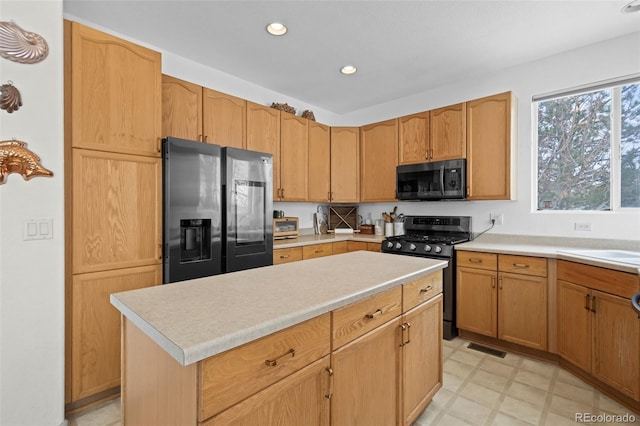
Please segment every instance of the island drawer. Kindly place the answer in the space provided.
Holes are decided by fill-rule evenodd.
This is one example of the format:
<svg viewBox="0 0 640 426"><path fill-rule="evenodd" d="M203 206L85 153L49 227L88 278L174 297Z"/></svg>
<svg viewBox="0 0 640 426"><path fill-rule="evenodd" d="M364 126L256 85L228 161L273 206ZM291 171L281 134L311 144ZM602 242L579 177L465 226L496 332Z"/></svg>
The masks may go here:
<svg viewBox="0 0 640 426"><path fill-rule="evenodd" d="M328 256L333 254L332 245L331 243L327 243L323 244L317 244L304 246L302 247L303 255L303 259L310 259L319 257Z"/></svg>
<svg viewBox="0 0 640 426"><path fill-rule="evenodd" d="M277 249L273 251L273 265L303 260L303 252L301 247L295 247L289 248Z"/></svg>
<svg viewBox="0 0 640 426"><path fill-rule="evenodd" d="M319 359L330 352L330 314L327 313L291 327L206 359L199 363L198 376L199 389L198 420L203 421Z"/></svg>
<svg viewBox="0 0 640 426"><path fill-rule="evenodd" d="M493 253L474 252L466 251L457 251L457 267L467 267L479 269L492 270L497 270L497 254Z"/></svg>
<svg viewBox="0 0 640 426"><path fill-rule="evenodd" d="M415 307L442 292L442 269L427 276L418 279L406 284L402 288L402 309L403 313Z"/></svg>
<svg viewBox="0 0 640 426"><path fill-rule="evenodd" d="M402 308L402 288L399 286L363 300L333 311L332 346L334 350L374 329L401 314Z"/></svg>
<svg viewBox="0 0 640 426"><path fill-rule="evenodd" d="M500 254L498 257L498 271L503 272L545 277L547 276L547 258L513 255L506 255Z"/></svg>

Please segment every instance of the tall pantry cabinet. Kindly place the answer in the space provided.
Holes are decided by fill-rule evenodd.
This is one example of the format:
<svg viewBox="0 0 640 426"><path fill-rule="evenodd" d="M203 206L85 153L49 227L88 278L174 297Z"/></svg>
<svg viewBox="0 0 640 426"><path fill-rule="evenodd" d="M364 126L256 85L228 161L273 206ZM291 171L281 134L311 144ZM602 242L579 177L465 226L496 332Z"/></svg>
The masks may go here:
<svg viewBox="0 0 640 426"><path fill-rule="evenodd" d="M120 317L109 301L109 294L161 283L161 103L161 57L158 53L74 22L65 21L65 224L67 239L65 243L66 318L65 401L68 411L117 393L120 385Z"/></svg>

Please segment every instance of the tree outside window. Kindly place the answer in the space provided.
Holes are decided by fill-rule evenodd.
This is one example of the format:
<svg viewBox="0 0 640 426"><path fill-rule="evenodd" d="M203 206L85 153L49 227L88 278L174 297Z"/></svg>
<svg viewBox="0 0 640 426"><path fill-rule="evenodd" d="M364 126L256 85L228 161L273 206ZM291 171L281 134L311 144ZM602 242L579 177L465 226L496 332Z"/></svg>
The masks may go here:
<svg viewBox="0 0 640 426"><path fill-rule="evenodd" d="M538 200L537 205L539 210L592 210L597 211L640 207L640 82L621 86L605 88L537 102L538 162Z"/></svg>

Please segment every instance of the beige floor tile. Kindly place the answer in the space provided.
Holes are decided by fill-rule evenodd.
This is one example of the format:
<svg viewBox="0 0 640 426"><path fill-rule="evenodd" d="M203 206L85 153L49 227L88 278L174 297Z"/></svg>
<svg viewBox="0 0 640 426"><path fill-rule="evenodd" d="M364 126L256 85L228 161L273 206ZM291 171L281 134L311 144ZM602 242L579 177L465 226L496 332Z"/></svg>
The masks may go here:
<svg viewBox="0 0 640 426"><path fill-rule="evenodd" d="M557 381L561 381L565 383L568 383L572 385L589 389L593 388L589 384L583 381L576 376L569 372L561 368L558 368Z"/></svg>
<svg viewBox="0 0 640 426"><path fill-rule="evenodd" d="M71 416L68 422L68 426L109 426L119 424L121 419L121 411L120 398L107 402L85 413L82 413L77 416Z"/></svg>
<svg viewBox="0 0 640 426"><path fill-rule="evenodd" d="M499 358L495 359L492 357L486 357L483 361L479 366L480 369L508 378L514 372L516 367L512 365L506 364Z"/></svg>
<svg viewBox="0 0 640 426"><path fill-rule="evenodd" d="M523 359L527 359L525 357L515 354L511 353L507 353L505 357L501 359L501 361L508 365L517 366L519 366ZM496 360L501 358L496 358Z"/></svg>
<svg viewBox="0 0 640 426"><path fill-rule="evenodd" d="M545 362L531 359L523 359L519 367L524 370L537 374L550 378L551 378L558 367L550 363Z"/></svg>
<svg viewBox="0 0 640 426"><path fill-rule="evenodd" d="M602 411L612 414L621 414L632 413L630 410L603 394L599 392L596 392L597 407ZM640 415L636 415L637 418L640 418Z"/></svg>
<svg viewBox="0 0 640 426"><path fill-rule="evenodd" d="M455 355L455 352L446 362L443 367L443 371L450 374L463 378L468 377L475 368L475 366L452 359Z"/></svg>
<svg viewBox="0 0 640 426"><path fill-rule="evenodd" d="M506 385L509 380L508 378L478 369L475 372L471 379L472 383L479 385L498 392L502 392Z"/></svg>
<svg viewBox="0 0 640 426"><path fill-rule="evenodd" d="M449 406L446 413L464 420L469 423L478 425L482 425L490 415L492 410L471 400L461 396L457 396Z"/></svg>
<svg viewBox="0 0 640 426"><path fill-rule="evenodd" d="M443 416L432 425L428 426L450 426L473 425L477 425L474 423L470 423L459 418L453 416L447 413L446 412Z"/></svg>
<svg viewBox="0 0 640 426"><path fill-rule="evenodd" d="M551 382L551 378L534 373L524 370L519 369L515 375L514 380L521 383L536 387L546 392L549 388Z"/></svg>
<svg viewBox="0 0 640 426"><path fill-rule="evenodd" d="M444 372L443 375L443 388L447 389L451 391L456 392L464 382L467 378L463 378Z"/></svg>
<svg viewBox="0 0 640 426"><path fill-rule="evenodd" d="M456 349L461 346L469 343L463 339L459 338L456 338L452 340L443 340L443 346L446 347L450 347Z"/></svg>
<svg viewBox="0 0 640 426"><path fill-rule="evenodd" d="M552 412L547 412L547 416L544 423L545 426L576 426L575 416L570 418L556 414Z"/></svg>
<svg viewBox="0 0 640 426"><path fill-rule="evenodd" d="M529 403L542 409L543 408L547 398L547 392L532 386L531 386L515 381L510 384L505 393L506 395Z"/></svg>
<svg viewBox="0 0 640 426"><path fill-rule="evenodd" d="M429 426L435 423L436 419L442 412L439 407L432 402L423 412L416 420L413 424L415 426Z"/></svg>
<svg viewBox="0 0 640 426"><path fill-rule="evenodd" d="M447 360L450 356L451 354L455 352L456 349L448 346L443 346L442 350L443 356L443 360Z"/></svg>
<svg viewBox="0 0 640 426"><path fill-rule="evenodd" d="M538 424L542 411L540 407L518 399L507 396L502 402L498 410L502 413L506 414L531 424Z"/></svg>
<svg viewBox="0 0 640 426"><path fill-rule="evenodd" d="M549 408L550 413L551 412L571 419L575 418L576 413L593 413L594 409L591 405L586 405L557 395L553 395L551 400L551 404Z"/></svg>
<svg viewBox="0 0 640 426"><path fill-rule="evenodd" d="M476 351L460 348L451 355L450 359L453 360L474 366L474 367L478 365L487 355L480 353Z"/></svg>
<svg viewBox="0 0 640 426"><path fill-rule="evenodd" d="M551 393L591 407L595 407L596 395L593 389L589 389L560 381L556 381L555 385Z"/></svg>
<svg viewBox="0 0 640 426"><path fill-rule="evenodd" d="M430 406L435 406L440 409L444 409L452 397L456 395L456 392L455 392L443 387L435 394L431 403Z"/></svg>
<svg viewBox="0 0 640 426"><path fill-rule="evenodd" d="M458 395L462 396L481 405L490 409L494 409L499 401L501 394L495 391L471 382L468 382L462 389L458 391Z"/></svg>
<svg viewBox="0 0 640 426"><path fill-rule="evenodd" d="M532 424L508 415L503 413L498 412L495 417L491 423L492 426L528 426Z"/></svg>

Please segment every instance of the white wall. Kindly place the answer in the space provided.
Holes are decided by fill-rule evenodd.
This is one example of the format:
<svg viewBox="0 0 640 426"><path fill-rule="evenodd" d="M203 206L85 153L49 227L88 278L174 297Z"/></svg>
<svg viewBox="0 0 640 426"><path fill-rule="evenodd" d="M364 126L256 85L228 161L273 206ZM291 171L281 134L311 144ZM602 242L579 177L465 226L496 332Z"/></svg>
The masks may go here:
<svg viewBox="0 0 640 426"><path fill-rule="evenodd" d="M17 139L27 142L30 149L40 156L42 165L55 173L53 178L36 177L26 182L17 174L10 175L6 184L0 186L0 425L58 425L64 423L64 258L63 195L63 59L62 0L0 0L0 21L13 20L24 29L42 35L48 42L50 53L44 61L31 65L20 64L0 58L0 85L11 79L22 95L23 106L11 114L0 110L0 140ZM53 218L53 239L34 241L23 241L23 227L26 219Z"/></svg>

